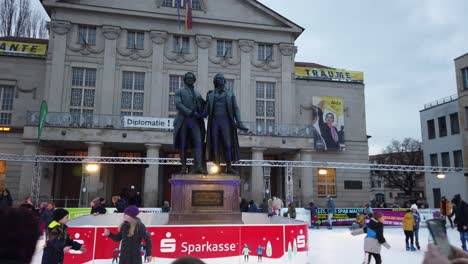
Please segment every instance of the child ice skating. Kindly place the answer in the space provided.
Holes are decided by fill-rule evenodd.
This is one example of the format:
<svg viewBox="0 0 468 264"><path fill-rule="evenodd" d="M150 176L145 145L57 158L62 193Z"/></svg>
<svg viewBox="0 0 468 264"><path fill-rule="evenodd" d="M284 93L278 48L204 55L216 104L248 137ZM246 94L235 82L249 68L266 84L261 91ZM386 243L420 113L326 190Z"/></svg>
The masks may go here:
<svg viewBox="0 0 468 264"><path fill-rule="evenodd" d="M410 251L415 251L416 249L414 246L414 230L415 220L413 214L411 210L407 210L407 211L402 221L403 223L403 228L405 236L406 248L407 251L412 250Z"/></svg>
<svg viewBox="0 0 468 264"><path fill-rule="evenodd" d="M86 252L86 248L78 242L73 241L67 232L67 225L69 212L65 209L59 208L54 211L53 216L53 221L48 225L47 230L47 240L44 249L42 259L42 264L59 264L63 263L64 259L64 253L67 253L71 250L81 250L82 252Z"/></svg>
<svg viewBox="0 0 468 264"><path fill-rule="evenodd" d="M421 219L420 215L418 211L418 208L416 204L412 204L414 205L411 205L411 209L415 223L414 221L414 235L416 247L419 251L420 250L419 237L419 227Z"/></svg>
<svg viewBox="0 0 468 264"><path fill-rule="evenodd" d="M145 240L146 246L146 261L151 262L152 248L152 243L148 232L144 224L140 220L137 216L139 213L139 209L135 206L131 205L124 210L124 219L123 223L119 227L119 232L116 234L111 233L107 228L103 233L113 240L117 242L122 241L121 247L120 258L119 264L141 264L142 262L140 250L141 240Z"/></svg>
<svg viewBox="0 0 468 264"><path fill-rule="evenodd" d="M378 212L373 215L368 224L364 228L353 230L351 233L352 235L367 234L364 240L364 249L365 255L364 264L367 264L371 262L371 258L374 257L376 264L382 264L381 254L380 256L381 246L387 247L385 248L390 249L391 247L386 241L383 234L383 228L384 216Z"/></svg>

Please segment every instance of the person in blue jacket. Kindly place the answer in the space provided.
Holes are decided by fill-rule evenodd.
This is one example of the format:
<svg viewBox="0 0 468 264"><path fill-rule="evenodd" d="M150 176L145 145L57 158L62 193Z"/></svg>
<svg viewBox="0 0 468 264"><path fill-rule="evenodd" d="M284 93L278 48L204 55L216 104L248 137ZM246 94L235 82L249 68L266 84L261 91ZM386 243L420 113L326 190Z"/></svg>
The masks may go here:
<svg viewBox="0 0 468 264"><path fill-rule="evenodd" d="M333 215L335 212L335 204L332 198L331 198L329 194L326 198L327 198L327 208L328 218L329 226L326 228L331 229L332 229L332 221Z"/></svg>
<svg viewBox="0 0 468 264"><path fill-rule="evenodd" d="M420 214L419 214L417 205L416 204L412 204L410 208L412 212L414 219L414 227L413 232L414 230L414 235L416 247L419 251L420 250L419 237L419 227L421 220Z"/></svg>

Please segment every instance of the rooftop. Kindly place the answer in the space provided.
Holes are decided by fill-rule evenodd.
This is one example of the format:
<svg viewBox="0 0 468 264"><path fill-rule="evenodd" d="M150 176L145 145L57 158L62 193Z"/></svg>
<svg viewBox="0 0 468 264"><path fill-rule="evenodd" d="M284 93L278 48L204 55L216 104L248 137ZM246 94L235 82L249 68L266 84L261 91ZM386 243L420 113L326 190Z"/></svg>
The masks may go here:
<svg viewBox="0 0 468 264"><path fill-rule="evenodd" d="M456 94L453 95L439 99L435 101L428 103L424 105L424 110L431 108L447 103L454 101L458 99L458 95Z"/></svg>

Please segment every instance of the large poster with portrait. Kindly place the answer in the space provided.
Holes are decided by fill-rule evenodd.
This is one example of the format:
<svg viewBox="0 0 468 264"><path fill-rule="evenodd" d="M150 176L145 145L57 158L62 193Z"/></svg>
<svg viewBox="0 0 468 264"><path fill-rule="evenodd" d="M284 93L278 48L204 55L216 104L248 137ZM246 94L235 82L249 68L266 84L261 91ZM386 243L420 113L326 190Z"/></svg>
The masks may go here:
<svg viewBox="0 0 468 264"><path fill-rule="evenodd" d="M314 96L312 100L312 120L314 144L314 148L317 150L345 150L345 134L344 115L343 98L339 97Z"/></svg>

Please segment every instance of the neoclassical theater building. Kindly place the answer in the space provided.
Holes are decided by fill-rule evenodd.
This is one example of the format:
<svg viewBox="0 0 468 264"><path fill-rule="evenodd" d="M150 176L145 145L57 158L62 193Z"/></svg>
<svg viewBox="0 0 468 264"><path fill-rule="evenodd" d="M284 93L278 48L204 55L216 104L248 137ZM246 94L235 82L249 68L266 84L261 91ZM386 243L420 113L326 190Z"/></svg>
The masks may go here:
<svg viewBox="0 0 468 264"><path fill-rule="evenodd" d="M143 0L121 1L99 0L43 0L43 6L51 17L49 42L29 39L1 38L5 45L0 55L0 126L9 129L0 132L0 153L33 155L129 157L177 158L177 151L173 149L171 121L176 113L174 101L175 90L183 86L183 75L190 70L197 76L196 89L203 95L213 88L213 76L222 72L227 79L226 86L235 93L245 123L252 131L239 135L242 160L286 160L368 163L368 139L366 133L364 83L362 73L342 70L313 63L294 62L297 48L294 41L304 32L303 28L255 0L191 0L191 29L185 29L186 0L178 9L176 0ZM258 202L273 195L286 199L289 194L299 207L313 200L324 206L327 194L334 197L338 206L360 206L369 199L369 172L339 168L318 174L320 168L295 168L273 167L270 172L259 166L237 168L244 183L240 186L242 197ZM179 169L177 165L103 164L98 171L89 174L89 198L99 196L109 198L132 185L141 192L145 206L154 207L171 198L169 178ZM77 205L83 169L81 164L43 163L40 192L42 199L68 200L68 206ZM19 201L30 193L34 167L29 163L7 162L5 185ZM314 105L322 107L324 113L333 112L335 130L326 135L320 128ZM41 146L37 146L39 110L42 99L48 103L48 113L41 137ZM10 46L20 43L47 45L46 53L19 52ZM327 140L336 140L337 148L327 144Z"/></svg>

